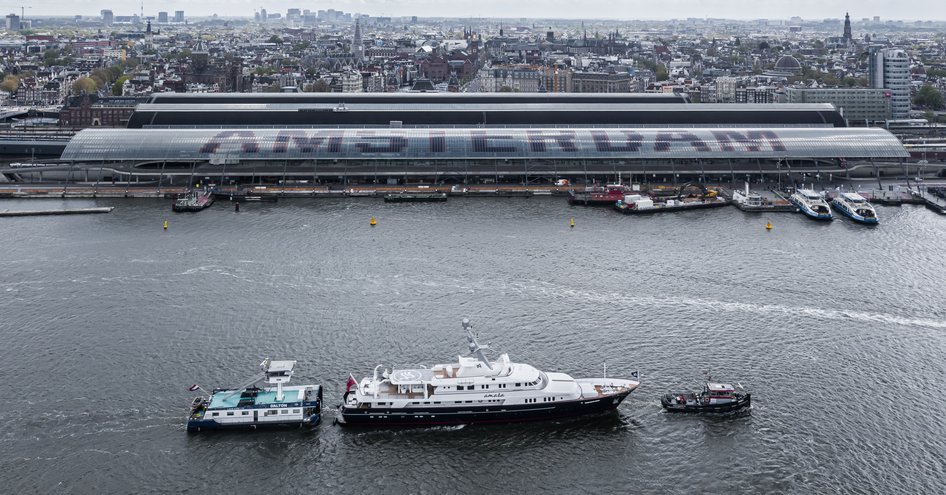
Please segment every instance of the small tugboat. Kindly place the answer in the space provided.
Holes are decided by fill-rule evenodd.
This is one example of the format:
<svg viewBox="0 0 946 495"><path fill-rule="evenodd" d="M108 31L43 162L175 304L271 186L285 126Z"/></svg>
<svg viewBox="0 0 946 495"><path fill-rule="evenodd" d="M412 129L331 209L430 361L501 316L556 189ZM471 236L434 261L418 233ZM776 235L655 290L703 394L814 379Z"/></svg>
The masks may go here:
<svg viewBox="0 0 946 495"><path fill-rule="evenodd" d="M484 355L488 347L480 345L469 321L464 319L462 324L467 333L470 356L459 356L457 362L436 365L431 368L401 369L379 373L380 365L375 368L373 377L367 377L358 382L350 375L342 402L338 407L337 421L343 426L373 426L377 427L447 425L482 423L502 423L556 419L603 412L616 409L627 396L641 384L635 380L603 378L575 379L565 373L543 372L530 365L511 362L507 354L502 354L492 362Z"/></svg>
<svg viewBox="0 0 946 495"><path fill-rule="evenodd" d="M790 202L804 214L810 218L817 220L832 220L833 216L829 206L822 196L809 189L797 189L789 198Z"/></svg>
<svg viewBox="0 0 946 495"><path fill-rule="evenodd" d="M734 411L750 406L750 393L736 392L734 387L729 384L714 382L707 375L707 380L701 392L670 392L661 399L662 407L669 412L718 413L722 413Z"/></svg>
<svg viewBox="0 0 946 495"><path fill-rule="evenodd" d="M207 208L213 204L214 198L212 191L208 190L199 191L193 190L184 194L183 196L176 200L172 207L173 212L197 212Z"/></svg>
<svg viewBox="0 0 946 495"><path fill-rule="evenodd" d="M856 193L849 193L845 192L840 194L832 200L831 204L843 214L856 222L867 224L878 224L879 222L875 209L864 197Z"/></svg>
<svg viewBox="0 0 946 495"><path fill-rule="evenodd" d="M233 389L214 389L208 397L198 396L192 402L187 422L187 430L191 432L218 429L251 429L277 427L300 428L310 428L319 423L321 417L322 387L318 385L285 386L290 380L296 361L274 361L267 358L260 365L262 372L240 387ZM258 387L257 383L264 382L276 387ZM203 390L197 385L192 385L190 391Z"/></svg>
<svg viewBox="0 0 946 495"><path fill-rule="evenodd" d="M384 196L384 202L444 202L448 200L448 197L446 193L393 193Z"/></svg>

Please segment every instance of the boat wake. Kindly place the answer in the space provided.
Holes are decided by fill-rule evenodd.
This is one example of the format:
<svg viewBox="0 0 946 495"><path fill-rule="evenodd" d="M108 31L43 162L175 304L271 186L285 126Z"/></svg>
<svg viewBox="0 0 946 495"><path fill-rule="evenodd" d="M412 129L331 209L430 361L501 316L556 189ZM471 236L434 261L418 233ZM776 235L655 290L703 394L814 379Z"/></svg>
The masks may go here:
<svg viewBox="0 0 946 495"><path fill-rule="evenodd" d="M774 315L796 316L801 315L823 320L880 323L936 329L946 329L946 320L939 318L926 318L844 309L821 308L806 306L792 306L777 304L757 304L699 298L681 297L636 296L618 292L590 291L536 281L527 283L515 282L510 288L524 292L540 292L553 298L570 300L581 299L606 305L621 303L628 306L660 307L663 311L670 307L741 313L751 313L769 316Z"/></svg>

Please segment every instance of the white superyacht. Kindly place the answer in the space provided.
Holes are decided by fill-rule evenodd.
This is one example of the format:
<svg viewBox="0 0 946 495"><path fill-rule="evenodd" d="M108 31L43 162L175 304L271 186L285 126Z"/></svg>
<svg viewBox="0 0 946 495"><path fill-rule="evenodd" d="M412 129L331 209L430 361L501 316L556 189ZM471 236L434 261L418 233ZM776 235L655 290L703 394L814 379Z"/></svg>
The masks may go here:
<svg viewBox="0 0 946 495"><path fill-rule="evenodd" d="M457 362L436 365L431 368L396 369L379 373L380 365L375 368L373 376L357 382L351 376L336 418L342 426L408 426L499 423L555 419L595 413L615 409L641 383L636 380L612 378L593 378L575 379L565 373L543 372L530 365L511 362L507 354L502 354L493 362L484 355L488 347L480 345L469 321L465 318L462 324L468 335L469 356L459 356Z"/></svg>

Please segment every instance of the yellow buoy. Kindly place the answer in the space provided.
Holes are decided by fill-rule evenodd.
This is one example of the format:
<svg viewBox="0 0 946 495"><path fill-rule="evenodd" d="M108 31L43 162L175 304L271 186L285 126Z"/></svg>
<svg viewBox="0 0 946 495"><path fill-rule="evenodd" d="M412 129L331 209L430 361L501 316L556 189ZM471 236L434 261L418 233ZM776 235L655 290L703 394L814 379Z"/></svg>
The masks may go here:
<svg viewBox="0 0 946 495"><path fill-rule="evenodd" d="M376 219L373 217L371 217L370 221L370 225L373 226L375 226L377 223Z"/></svg>
<svg viewBox="0 0 946 495"><path fill-rule="evenodd" d="M773 227L770 221L768 223L767 221L766 227L765 225L766 230L771 230Z"/></svg>
<svg viewBox="0 0 946 495"><path fill-rule="evenodd" d="M570 221L570 227L573 228L575 227L575 222L574 218L571 218Z"/></svg>
<svg viewBox="0 0 946 495"><path fill-rule="evenodd" d="M168 220L165 219L163 223L163 229L166 230L168 229Z"/></svg>

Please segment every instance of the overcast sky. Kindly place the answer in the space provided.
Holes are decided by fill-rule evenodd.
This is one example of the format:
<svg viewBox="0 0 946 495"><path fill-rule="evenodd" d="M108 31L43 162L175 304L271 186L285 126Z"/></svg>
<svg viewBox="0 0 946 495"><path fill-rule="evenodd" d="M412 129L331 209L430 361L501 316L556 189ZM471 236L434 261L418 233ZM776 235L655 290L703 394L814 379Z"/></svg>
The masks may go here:
<svg viewBox="0 0 946 495"><path fill-rule="evenodd" d="M144 0L145 16L155 16L158 11L184 10L186 15L204 16L216 13L222 16L252 16L261 6L271 12L284 12L291 7L314 10L331 8L377 16L418 16L534 18L547 17L559 18L660 19L695 17L717 17L739 19L786 19L796 15L806 19L840 18L849 9L854 20L879 16L883 19L926 20L941 20L946 18L946 7L943 0L793 0L789 1L755 0L662 0L649 2L642 0L409 0L337 0L333 1L269 0L204 0L197 2L185 0ZM140 0L20 0L6 2L3 8L11 12L20 10L16 5L32 5L25 15L97 15L101 9L112 9L116 15L131 15L140 12Z"/></svg>

